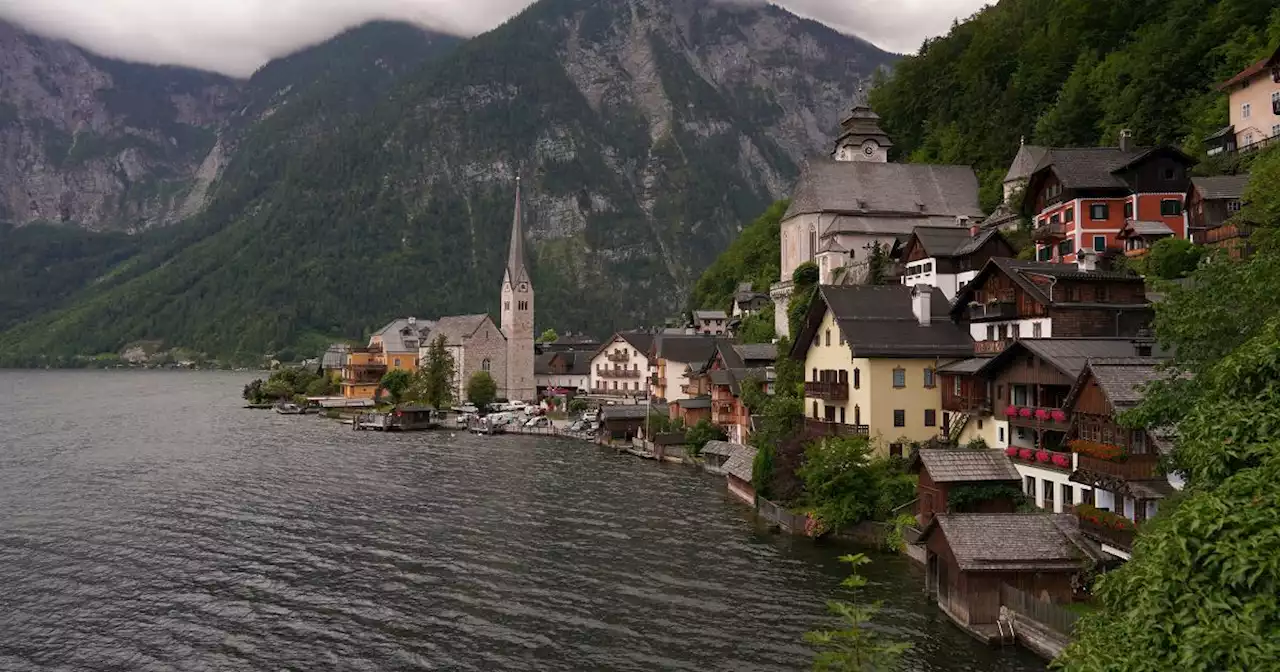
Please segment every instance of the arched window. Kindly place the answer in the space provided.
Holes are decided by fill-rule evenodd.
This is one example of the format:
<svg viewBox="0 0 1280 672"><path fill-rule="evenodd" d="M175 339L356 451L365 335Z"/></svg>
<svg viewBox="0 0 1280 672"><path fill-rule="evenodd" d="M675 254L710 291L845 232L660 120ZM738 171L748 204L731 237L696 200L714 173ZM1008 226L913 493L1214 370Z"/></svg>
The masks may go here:
<svg viewBox="0 0 1280 672"><path fill-rule="evenodd" d="M861 425L861 414L860 405L855 405L854 412L854 425Z"/></svg>
<svg viewBox="0 0 1280 672"><path fill-rule="evenodd" d="M486 358L482 362L481 367L482 371L489 372L491 369L491 364L490 360Z"/></svg>
<svg viewBox="0 0 1280 672"><path fill-rule="evenodd" d="M812 404L812 408L813 418L815 419L819 418L818 402L814 401Z"/></svg>
<svg viewBox="0 0 1280 672"><path fill-rule="evenodd" d="M810 261L816 258L817 241L816 226L811 225L809 231L809 240L808 257Z"/></svg>
<svg viewBox="0 0 1280 672"><path fill-rule="evenodd" d="M816 367L812 369L812 382L817 382L819 381L818 372L817 368Z"/></svg>
<svg viewBox="0 0 1280 672"><path fill-rule="evenodd" d="M860 389L860 369L855 368L853 374L853 383L854 389ZM854 424L860 424L859 422Z"/></svg>

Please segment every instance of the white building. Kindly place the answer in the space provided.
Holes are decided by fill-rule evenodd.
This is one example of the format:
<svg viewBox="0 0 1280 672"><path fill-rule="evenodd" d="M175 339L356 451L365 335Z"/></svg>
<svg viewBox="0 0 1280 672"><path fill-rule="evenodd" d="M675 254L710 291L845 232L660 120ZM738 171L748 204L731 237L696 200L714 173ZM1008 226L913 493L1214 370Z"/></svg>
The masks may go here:
<svg viewBox="0 0 1280 672"><path fill-rule="evenodd" d="M925 284L940 289L949 301L954 299L960 288L975 278L988 259L995 257L1014 257L1015 251L998 229L981 230L975 225L965 229L953 226L939 227L917 227L906 242L895 247L893 256L904 268L902 284L910 286Z"/></svg>
<svg viewBox="0 0 1280 672"><path fill-rule="evenodd" d="M651 375L649 354L655 336L648 332L618 332L603 345L591 358L590 371L590 390L593 395L642 399L647 399L650 392Z"/></svg>
<svg viewBox="0 0 1280 672"><path fill-rule="evenodd" d="M717 336L725 335L728 331L728 315L722 310L695 310L693 314L693 329L695 333L704 335Z"/></svg>
<svg viewBox="0 0 1280 672"><path fill-rule="evenodd" d="M689 382L688 374L702 368L715 353L719 339L705 335L691 336L675 336L662 334L655 337L650 354L653 363L652 392L655 398L664 400L668 403L696 396L686 392L685 388Z"/></svg>
<svg viewBox="0 0 1280 672"><path fill-rule="evenodd" d="M769 292L775 303L775 326L780 337L788 334L787 305L791 295L793 273L800 264L811 261L819 265L823 283L860 284L866 280L869 255L877 243L887 257L899 237L909 234L916 226L957 226L966 228L984 216L978 202L978 180L969 166L947 166L889 163L887 152L892 143L878 125L878 115L861 105L842 123L843 131L832 154L833 160L813 159L805 166L781 224L781 279Z"/></svg>

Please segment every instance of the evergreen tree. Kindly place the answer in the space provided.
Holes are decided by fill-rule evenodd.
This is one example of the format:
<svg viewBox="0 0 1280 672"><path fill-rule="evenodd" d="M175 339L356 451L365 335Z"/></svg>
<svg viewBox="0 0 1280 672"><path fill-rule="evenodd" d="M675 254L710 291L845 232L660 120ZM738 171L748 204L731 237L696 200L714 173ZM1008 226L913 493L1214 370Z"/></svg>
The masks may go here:
<svg viewBox="0 0 1280 672"><path fill-rule="evenodd" d="M429 344L426 359L421 363L406 398L438 408L446 408L454 402L454 381L456 373L456 363L448 349L446 335L440 334Z"/></svg>

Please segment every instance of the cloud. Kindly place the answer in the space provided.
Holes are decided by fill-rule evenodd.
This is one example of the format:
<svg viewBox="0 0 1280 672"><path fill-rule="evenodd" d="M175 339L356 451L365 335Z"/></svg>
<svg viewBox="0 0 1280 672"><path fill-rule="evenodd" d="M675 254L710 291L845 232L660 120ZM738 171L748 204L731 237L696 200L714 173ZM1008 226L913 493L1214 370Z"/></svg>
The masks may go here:
<svg viewBox="0 0 1280 672"><path fill-rule="evenodd" d="M193 67L244 77L269 60L325 40L347 28L372 20L402 20L460 35L473 35L497 26L529 4L531 0L0 0L0 19L11 21L43 35L66 39L99 54L132 61ZM985 3L981 0L779 0L778 4L894 51L915 51L924 37L944 33L954 18L967 15Z"/></svg>

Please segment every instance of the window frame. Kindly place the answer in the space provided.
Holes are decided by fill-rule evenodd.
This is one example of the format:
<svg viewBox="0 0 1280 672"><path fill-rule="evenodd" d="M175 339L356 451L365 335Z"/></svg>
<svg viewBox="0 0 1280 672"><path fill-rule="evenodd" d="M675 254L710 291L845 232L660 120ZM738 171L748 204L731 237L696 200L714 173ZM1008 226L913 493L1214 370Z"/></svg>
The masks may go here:
<svg viewBox="0 0 1280 672"><path fill-rule="evenodd" d="M925 427L937 427L937 413L936 409L924 409L924 423Z"/></svg>
<svg viewBox="0 0 1280 672"><path fill-rule="evenodd" d="M1109 204L1105 203L1095 203L1090 205L1090 219L1094 221L1105 221L1109 220ZM1097 216L1098 211L1102 213L1101 217Z"/></svg>
<svg viewBox="0 0 1280 672"><path fill-rule="evenodd" d="M1105 252L1107 248L1106 235L1093 235L1092 246L1092 250L1096 252Z"/></svg>
<svg viewBox="0 0 1280 672"><path fill-rule="evenodd" d="M895 409L893 412L893 426L896 428L902 428L906 426L906 413L905 409Z"/></svg>
<svg viewBox="0 0 1280 672"><path fill-rule="evenodd" d="M927 389L933 389L937 387L937 375L936 370L929 367L923 368L923 377L924 387Z"/></svg>
<svg viewBox="0 0 1280 672"><path fill-rule="evenodd" d="M1181 199L1161 199L1160 204L1162 217L1174 217L1181 216L1183 211Z"/></svg>
<svg viewBox="0 0 1280 672"><path fill-rule="evenodd" d="M893 369L892 380L894 390L895 389L906 389L906 370L900 367Z"/></svg>

